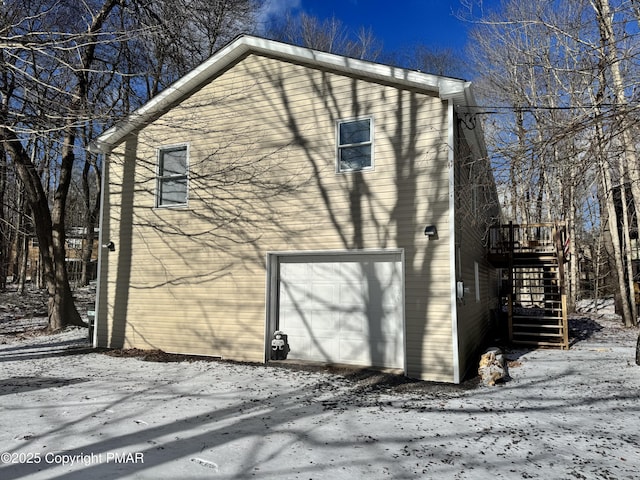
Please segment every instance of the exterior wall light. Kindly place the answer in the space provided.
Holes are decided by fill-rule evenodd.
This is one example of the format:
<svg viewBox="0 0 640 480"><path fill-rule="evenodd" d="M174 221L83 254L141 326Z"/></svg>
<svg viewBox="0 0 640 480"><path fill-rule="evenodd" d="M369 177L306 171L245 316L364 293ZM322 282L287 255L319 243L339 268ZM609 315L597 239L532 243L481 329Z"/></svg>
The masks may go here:
<svg viewBox="0 0 640 480"><path fill-rule="evenodd" d="M438 237L436 225L427 225L424 231L424 235L431 238L431 237L436 238Z"/></svg>
<svg viewBox="0 0 640 480"><path fill-rule="evenodd" d="M115 246L114 242L110 241L109 242L103 245L102 246L112 252L115 251Z"/></svg>

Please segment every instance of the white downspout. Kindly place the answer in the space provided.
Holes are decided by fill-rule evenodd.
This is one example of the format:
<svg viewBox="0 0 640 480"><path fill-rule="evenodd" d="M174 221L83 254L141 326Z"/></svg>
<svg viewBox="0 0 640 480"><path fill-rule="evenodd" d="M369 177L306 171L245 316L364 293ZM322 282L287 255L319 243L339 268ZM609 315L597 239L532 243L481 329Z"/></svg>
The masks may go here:
<svg viewBox="0 0 640 480"><path fill-rule="evenodd" d="M93 338L92 340L94 348L97 348L98 325L100 320L100 312L101 284L102 263L104 259L103 253L105 249L103 246L104 224L105 191L105 187L108 167L107 168L108 154L102 152L102 166L101 187L101 191L99 219L98 255L98 261L96 275L96 293L94 309L95 312Z"/></svg>
<svg viewBox="0 0 640 480"><path fill-rule="evenodd" d="M459 343L458 338L457 289L456 248L456 239L455 232L456 228L455 219L455 157L455 117L453 100L449 98L447 107L448 115L448 135L447 139L448 151L449 183L449 216L450 262L449 260L450 270L451 291L450 295L451 311L452 352L453 380L456 384L460 383Z"/></svg>

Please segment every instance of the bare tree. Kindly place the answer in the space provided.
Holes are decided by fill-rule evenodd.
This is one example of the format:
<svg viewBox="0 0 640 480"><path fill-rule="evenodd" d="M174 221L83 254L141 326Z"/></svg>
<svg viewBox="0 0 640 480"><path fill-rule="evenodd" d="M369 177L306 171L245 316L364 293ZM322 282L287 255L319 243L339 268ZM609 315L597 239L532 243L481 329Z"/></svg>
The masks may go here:
<svg viewBox="0 0 640 480"><path fill-rule="evenodd" d="M403 66L403 67L437 75L459 78L467 78L471 73L462 53L450 47L442 48L420 43L408 45L394 52L385 52L380 56L384 62L390 64Z"/></svg>
<svg viewBox="0 0 640 480"><path fill-rule="evenodd" d="M634 326L637 321L637 308L635 304L633 262L631 250L630 227L632 221L631 214L626 196L626 184L630 184L630 191L634 201L634 205L640 206L640 173L636 149L632 136L631 124L632 120L628 113L629 103L625 91L626 87L622 72L621 64L626 59L620 55L620 50L614 25L614 17L616 13L612 11L609 0L589 0L595 12L600 35L600 47L601 71L608 73L608 83L615 108L612 112L611 119L616 126L620 133L618 139L621 148L619 165L621 183L622 229L623 251L625 268L626 288L622 290L624 304L629 303L627 313L625 304L624 322L628 326Z"/></svg>
<svg viewBox="0 0 640 480"><path fill-rule="evenodd" d="M212 53L223 42L250 24L250 13L254 3L249 0L186 0L179 2L146 2L135 0L92 0L81 3L63 0L52 4L43 0L8 0L1 4L0 47L2 109L0 113L0 137L11 164L24 186L40 249L44 283L49 295L49 330L57 330L69 324L80 325L82 321L74 305L66 267L65 233L68 196L76 164L84 160L85 231L91 237L99 208L97 182L91 182L89 178L100 178L100 163L86 151L87 144L107 124L141 104Z"/></svg>
<svg viewBox="0 0 640 480"><path fill-rule="evenodd" d="M253 0L163 0L151 2L140 0L128 0L127 5L127 16L123 18L121 28L125 30L133 29L137 34L121 46L122 59L126 67L122 71L132 74L126 94L134 97L134 108L152 97L212 55L215 51L241 33L250 32L255 28L255 20L254 16L257 5Z"/></svg>
<svg viewBox="0 0 640 480"><path fill-rule="evenodd" d="M298 16L287 14L279 24L272 25L267 34L270 38L318 50L347 56L355 58L374 61L381 55L383 47L381 42L377 40L372 30L362 27L355 32L348 29L343 22L334 16L324 20L303 13Z"/></svg>
<svg viewBox="0 0 640 480"><path fill-rule="evenodd" d="M3 92L7 100L2 103L7 106L2 113L1 137L25 188L28 203L32 212L43 264L43 277L48 292L49 330L57 330L67 325L83 325L82 321L74 304L65 263L65 214L67 197L74 163L78 126L85 118L89 89L89 75L94 63L99 36L112 10L119 4L120 0L105 0L102 4L94 5L96 9L83 12L84 26L66 24L76 18L67 16L74 11L71 6L62 5L44 11L51 15L50 30L43 34L39 27L46 15L31 15L32 11L22 10L26 15L8 29L2 42L6 46L3 52L6 57L20 58L20 70L14 69L17 93L11 98L6 87ZM57 182L50 204L35 164L24 147L25 135L36 134L42 127L57 130L61 145ZM30 112L36 120L36 125L26 123L18 114L18 108ZM65 83L56 82L45 72L49 69L55 70ZM38 118L46 112L53 112L54 122ZM39 91L43 97L33 102L30 97L32 90ZM63 108L55 108L52 102L62 102ZM69 27L76 27L76 34L68 34ZM5 2L4 8L17 7L10 2ZM30 4L25 7L43 7L43 5ZM15 66L10 63L5 67Z"/></svg>
<svg viewBox="0 0 640 480"><path fill-rule="evenodd" d="M497 177L510 180L505 196L515 220L526 221L553 218L568 220L572 234L571 294L574 301L577 297L578 281L577 268L579 235L588 235L600 222L577 225L585 219L585 205L593 201L594 179L598 180L601 203L594 205L608 218L616 277L623 282L611 290L623 291L624 303L620 307L626 325L635 324L635 309L633 305L633 240L629 234L634 221L635 211L625 199L627 183L631 186L631 194L638 185L635 145L631 139L634 113L629 106L628 93L637 75L632 36L620 34L634 17L627 2L616 2L615 12L608 0L564 1L561 10L555 2L506 2L495 12L482 11L482 16L471 19L476 23L474 37L477 64L482 66L480 84L485 87L483 101L495 115L489 122L489 145L496 158L504 160L509 173ZM614 208L612 192L616 189L623 192L621 209ZM467 7L480 3L468 1Z"/></svg>
<svg viewBox="0 0 640 480"><path fill-rule="evenodd" d="M6 287L6 281L8 274L11 251L9 247L11 243L11 231L7 206L5 202L7 188L8 184L7 175L7 162L6 153L0 149L0 291L4 291Z"/></svg>

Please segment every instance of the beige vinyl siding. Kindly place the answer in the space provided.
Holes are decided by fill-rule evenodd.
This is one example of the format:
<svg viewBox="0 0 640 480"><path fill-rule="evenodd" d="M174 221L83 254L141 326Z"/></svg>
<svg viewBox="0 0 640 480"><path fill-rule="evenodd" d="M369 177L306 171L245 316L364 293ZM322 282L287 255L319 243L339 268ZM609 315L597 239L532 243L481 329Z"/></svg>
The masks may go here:
<svg viewBox="0 0 640 480"><path fill-rule="evenodd" d="M405 251L405 311L408 373L415 377L452 382L451 319L448 236L448 183L446 109L441 100L430 94L406 90L251 54L127 140L132 148L125 156L123 144L111 153L108 183L112 203L105 209L110 234L122 244L105 257L104 283L108 292L103 306L110 327L101 326L100 345L157 348L170 352L216 355L241 360L264 360L266 253L276 251L308 251L401 248ZM374 123L374 171L336 174L335 121L372 115ZM155 172L158 148L183 143L188 144L190 170L188 207L155 209ZM422 233L426 224L437 224L440 239L430 240ZM118 281L128 282L129 289L118 287ZM131 220L130 232L121 229Z"/></svg>
<svg viewBox="0 0 640 480"><path fill-rule="evenodd" d="M468 374L473 375L477 365L479 349L487 345L490 322L490 310L498 307L498 287L495 269L487 262L485 245L489 226L496 221L498 199L491 196L492 192L493 179L486 161L474 159L465 141L464 136L460 134L456 142L457 158L455 179L456 183L456 243L460 246L458 262L460 271L458 280L464 281L466 291L464 300L458 303L458 319L459 351L461 376ZM473 198L475 187L484 187L487 196L475 205ZM477 262L480 300L476 300L475 266Z"/></svg>

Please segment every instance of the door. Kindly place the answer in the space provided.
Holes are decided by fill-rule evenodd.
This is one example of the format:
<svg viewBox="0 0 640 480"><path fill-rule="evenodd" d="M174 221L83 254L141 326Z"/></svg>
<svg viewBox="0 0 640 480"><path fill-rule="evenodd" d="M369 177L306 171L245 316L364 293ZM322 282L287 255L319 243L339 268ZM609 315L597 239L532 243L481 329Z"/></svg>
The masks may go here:
<svg viewBox="0 0 640 480"><path fill-rule="evenodd" d="M279 256L278 307L278 328L288 335L290 349L289 358L324 362L396 368L404 368L404 330L402 258L400 253L350 253L352 254L285 255Z"/></svg>

